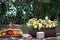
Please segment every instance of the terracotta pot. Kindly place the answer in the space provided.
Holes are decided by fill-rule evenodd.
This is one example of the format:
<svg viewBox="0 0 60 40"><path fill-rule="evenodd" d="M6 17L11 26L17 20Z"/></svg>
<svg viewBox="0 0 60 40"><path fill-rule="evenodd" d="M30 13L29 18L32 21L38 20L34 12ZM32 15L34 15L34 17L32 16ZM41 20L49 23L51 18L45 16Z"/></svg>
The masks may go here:
<svg viewBox="0 0 60 40"><path fill-rule="evenodd" d="M32 36L32 37L36 37L36 32L43 31L45 33L45 37L56 37L56 30L54 29L49 29L45 30L29 30L29 34L33 35Z"/></svg>

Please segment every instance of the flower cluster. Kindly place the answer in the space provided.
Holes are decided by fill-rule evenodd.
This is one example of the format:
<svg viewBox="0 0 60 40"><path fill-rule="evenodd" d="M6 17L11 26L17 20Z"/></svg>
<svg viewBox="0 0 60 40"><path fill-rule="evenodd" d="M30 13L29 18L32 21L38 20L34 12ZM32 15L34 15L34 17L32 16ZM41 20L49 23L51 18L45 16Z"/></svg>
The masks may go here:
<svg viewBox="0 0 60 40"><path fill-rule="evenodd" d="M47 18L46 16L44 20L40 19L37 20L37 18L33 18L28 21L27 24L28 28L38 28L36 29L41 30L43 27L43 29L52 28L56 27L57 23L56 21L50 21L52 20L48 19L48 16Z"/></svg>

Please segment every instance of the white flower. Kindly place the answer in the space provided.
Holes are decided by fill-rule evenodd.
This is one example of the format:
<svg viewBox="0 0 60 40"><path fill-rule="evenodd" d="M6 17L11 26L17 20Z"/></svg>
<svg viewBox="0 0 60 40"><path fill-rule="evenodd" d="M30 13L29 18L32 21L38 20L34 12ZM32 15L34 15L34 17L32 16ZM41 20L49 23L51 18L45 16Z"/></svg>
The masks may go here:
<svg viewBox="0 0 60 40"><path fill-rule="evenodd" d="M35 25L34 28L37 28L37 25Z"/></svg>
<svg viewBox="0 0 60 40"><path fill-rule="evenodd" d="M48 20L48 16L47 17L46 15L45 20Z"/></svg>
<svg viewBox="0 0 60 40"><path fill-rule="evenodd" d="M41 20L42 22L42 19L38 19Z"/></svg>
<svg viewBox="0 0 60 40"><path fill-rule="evenodd" d="M30 27L32 25L29 23L27 23L27 26Z"/></svg>
<svg viewBox="0 0 60 40"><path fill-rule="evenodd" d="M44 20L42 21L41 22L41 23L45 23L45 20Z"/></svg>

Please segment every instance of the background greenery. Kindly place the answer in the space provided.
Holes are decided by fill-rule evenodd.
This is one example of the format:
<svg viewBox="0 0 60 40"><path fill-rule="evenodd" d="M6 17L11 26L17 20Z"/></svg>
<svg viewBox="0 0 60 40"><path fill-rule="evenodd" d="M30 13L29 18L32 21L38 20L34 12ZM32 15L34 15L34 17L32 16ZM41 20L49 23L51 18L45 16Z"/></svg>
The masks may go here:
<svg viewBox="0 0 60 40"><path fill-rule="evenodd" d="M13 3L12 6L13 4L15 8L16 6L17 11L17 15L15 16L10 17L6 16L8 17L4 16L5 15L7 10L10 10L7 2L9 1L7 0L0 0L0 24L6 24L12 21L13 22L19 24L25 24L30 18L34 17L39 19L40 18L44 19L45 16L47 16L52 20L57 19L60 24L60 0L11 0L11 3ZM11 20L10 21L10 19L11 19Z"/></svg>

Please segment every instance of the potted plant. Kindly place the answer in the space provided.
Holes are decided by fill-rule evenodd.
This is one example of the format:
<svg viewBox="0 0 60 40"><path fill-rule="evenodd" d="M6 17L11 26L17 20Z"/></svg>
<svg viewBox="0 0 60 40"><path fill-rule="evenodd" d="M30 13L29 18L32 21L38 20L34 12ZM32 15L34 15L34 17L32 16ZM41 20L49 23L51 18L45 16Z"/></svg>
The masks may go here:
<svg viewBox="0 0 60 40"><path fill-rule="evenodd" d="M27 26L29 29L29 34L30 34L34 37L36 37L36 32L41 31L43 31L45 33L45 37L52 37L56 36L56 33L55 28L57 24L56 21L52 21L49 19L47 18L49 17L45 17L44 21L43 19L38 19L37 21L37 18L33 18L31 19L27 22Z"/></svg>

